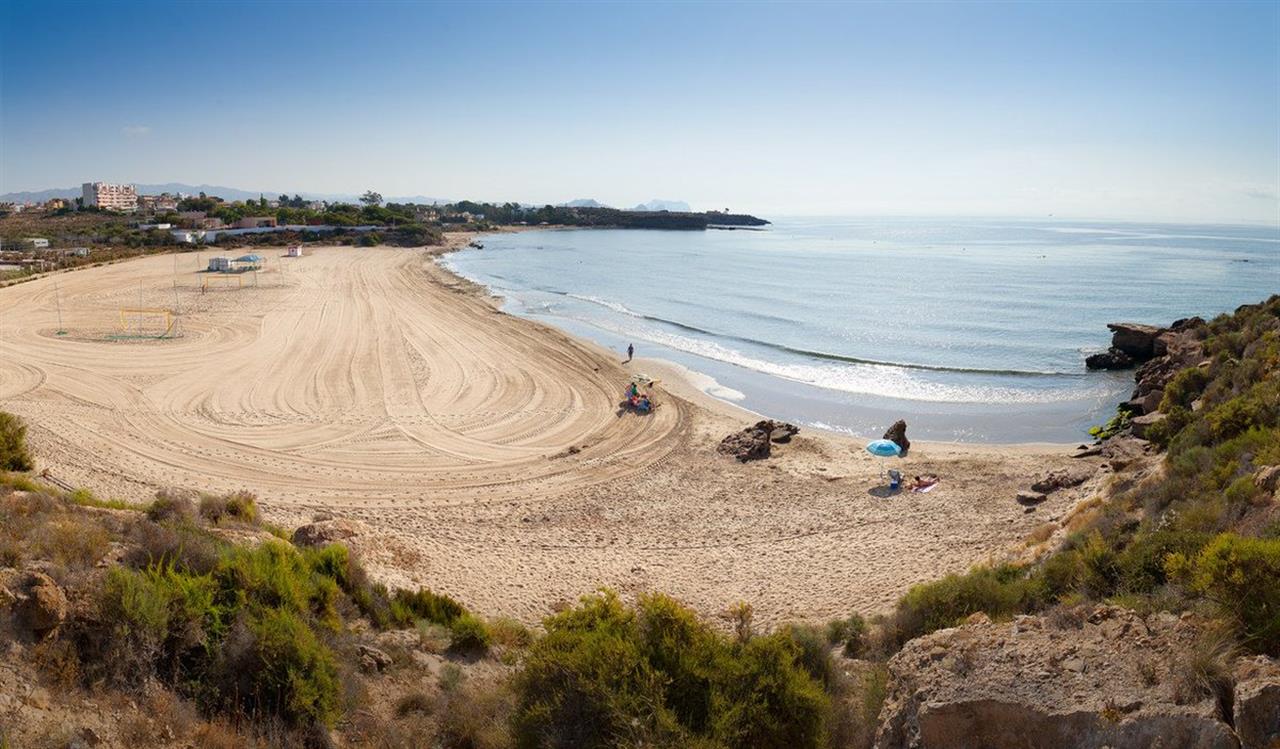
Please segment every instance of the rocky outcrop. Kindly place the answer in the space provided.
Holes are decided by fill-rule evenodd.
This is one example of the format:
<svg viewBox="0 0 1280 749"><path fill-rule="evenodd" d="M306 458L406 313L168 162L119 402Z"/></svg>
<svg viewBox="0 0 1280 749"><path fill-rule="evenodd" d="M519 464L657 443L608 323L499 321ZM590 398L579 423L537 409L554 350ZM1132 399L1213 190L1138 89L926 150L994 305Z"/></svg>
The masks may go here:
<svg viewBox="0 0 1280 749"><path fill-rule="evenodd" d="M1280 662L1264 656L1258 656L1251 658L1242 658L1234 665L1233 674L1235 683L1233 705L1233 723L1243 749L1272 749L1280 745Z"/></svg>
<svg viewBox="0 0 1280 749"><path fill-rule="evenodd" d="M1069 469L1057 471L1051 471L1035 481L1030 487L1032 491L1047 494L1062 489L1075 487L1085 482L1095 474L1093 469L1086 467L1074 467Z"/></svg>
<svg viewBox="0 0 1280 749"><path fill-rule="evenodd" d="M883 439L891 441L898 445L901 449L903 454L907 453L910 448L910 442L906 435L907 423L903 420L898 420L885 432Z"/></svg>
<svg viewBox="0 0 1280 749"><path fill-rule="evenodd" d="M726 436L716 449L719 453L729 455L742 462L767 458L771 455L771 443L786 443L801 430L793 424L771 420L763 420L750 427Z"/></svg>
<svg viewBox="0 0 1280 749"><path fill-rule="evenodd" d="M1130 428L1134 436L1144 439L1146 439L1149 431L1152 427L1162 422L1167 418L1165 413L1156 412L1134 417L1129 421Z"/></svg>
<svg viewBox="0 0 1280 749"><path fill-rule="evenodd" d="M1199 317L1176 321L1169 329L1134 323L1115 323L1107 325L1113 334L1110 348L1106 351L1089 355L1085 362L1087 368L1108 370L1125 369L1141 365L1138 379L1150 379L1152 386L1141 393L1135 393L1135 399L1152 390L1162 389L1170 377L1153 376L1164 371L1163 359L1173 358L1178 365L1173 373L1187 365L1180 362L1191 349L1197 349L1204 322ZM1144 413L1154 409L1147 408Z"/></svg>
<svg viewBox="0 0 1280 749"><path fill-rule="evenodd" d="M1253 478L1254 485L1260 490L1268 493L1275 494L1280 483L1280 466L1264 466L1256 471Z"/></svg>
<svg viewBox="0 0 1280 749"><path fill-rule="evenodd" d="M1034 506L1043 502L1047 499L1047 495L1042 492L1026 490L1019 490L1016 495L1017 502L1025 506Z"/></svg>
<svg viewBox="0 0 1280 749"><path fill-rule="evenodd" d="M25 584L25 590L17 601L22 618L28 628L39 637L55 631L67 618L69 607L68 600L61 587L46 574L37 571L30 574Z"/></svg>
<svg viewBox="0 0 1280 749"><path fill-rule="evenodd" d="M362 669L367 672L373 672L382 671L393 663L392 657L380 649L364 644L360 644L357 648L357 653L359 657Z"/></svg>
<svg viewBox="0 0 1280 749"><path fill-rule="evenodd" d="M1174 701L1174 669L1197 635L1193 626L1172 614L1159 614L1144 618L1123 609L1100 607L1053 619L1021 615L1009 623L993 624L980 614L958 628L942 630L911 641L889 662L888 696L882 710L875 743L876 749L1009 749L1031 747L1059 747L1065 749L1100 749L1104 747L1182 747L1208 749L1233 749L1240 746L1230 726L1219 717L1217 702L1209 697L1183 706Z"/></svg>
<svg viewBox="0 0 1280 749"><path fill-rule="evenodd" d="M1133 368L1137 363L1133 358L1121 351L1114 349L1087 355L1085 362L1087 368L1093 370L1116 370Z"/></svg>
<svg viewBox="0 0 1280 749"><path fill-rule="evenodd" d="M1157 338L1164 330L1154 326L1132 323L1114 323L1107 326L1113 333L1112 347L1137 361L1147 361L1156 355L1155 348Z"/></svg>
<svg viewBox="0 0 1280 749"><path fill-rule="evenodd" d="M332 519L315 522L301 526L295 530L291 537L292 543L298 546L320 546L332 543L345 541L365 533L367 529L364 525L358 522L344 519Z"/></svg>

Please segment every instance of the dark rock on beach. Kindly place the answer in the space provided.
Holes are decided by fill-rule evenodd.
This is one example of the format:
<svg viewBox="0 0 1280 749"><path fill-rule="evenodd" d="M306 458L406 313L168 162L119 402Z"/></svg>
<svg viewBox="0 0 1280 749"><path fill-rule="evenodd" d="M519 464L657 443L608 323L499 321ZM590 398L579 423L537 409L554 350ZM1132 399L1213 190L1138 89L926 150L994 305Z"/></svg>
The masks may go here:
<svg viewBox="0 0 1280 749"><path fill-rule="evenodd" d="M1136 363L1130 356L1119 350L1114 348L1107 351L1088 355L1085 361L1087 368L1093 370L1115 370L1132 368Z"/></svg>
<svg viewBox="0 0 1280 749"><path fill-rule="evenodd" d="M906 435L907 423L903 420L898 420L885 432L883 439L891 441L898 445L904 454L910 449L910 442Z"/></svg>
<svg viewBox="0 0 1280 749"><path fill-rule="evenodd" d="M770 420L763 420L750 427L726 436L717 447L719 453L729 455L742 462L767 458L771 455L771 443L786 443L800 431L798 426L788 423Z"/></svg>

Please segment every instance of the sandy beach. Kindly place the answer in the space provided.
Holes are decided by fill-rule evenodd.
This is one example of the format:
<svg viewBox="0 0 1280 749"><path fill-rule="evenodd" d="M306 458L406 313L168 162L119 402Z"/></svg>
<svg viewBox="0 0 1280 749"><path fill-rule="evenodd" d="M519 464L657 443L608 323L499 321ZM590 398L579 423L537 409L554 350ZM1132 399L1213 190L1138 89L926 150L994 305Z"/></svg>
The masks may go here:
<svg viewBox="0 0 1280 749"><path fill-rule="evenodd" d="M26 419L41 469L101 495L145 502L162 486L255 491L269 519L290 527L325 512L362 523L366 531L352 543L376 575L396 584L421 584L453 594L478 611L536 622L557 604L606 585L625 593L664 590L712 617L739 601L751 602L761 624L883 611L912 584L1004 554L1090 493L1093 484L1054 494L1034 512L1025 513L1013 494L1042 473L1074 464L1068 446L918 444L897 464L907 474L934 472L943 480L932 493L882 496L881 464L857 440L806 430L767 461L739 464L715 452L719 439L753 421L752 415L707 396L675 366L643 359L624 365L614 353L545 326L501 313L495 299L436 265L433 252L392 248L308 247L304 258L283 258L281 249L260 249L266 268L239 286L200 287L210 252L158 256L52 276L0 290L0 407ZM644 417L619 410L622 390L635 371L659 378L657 412ZM131 338L137 318L150 333L149 319L131 308L176 308L174 339Z"/></svg>

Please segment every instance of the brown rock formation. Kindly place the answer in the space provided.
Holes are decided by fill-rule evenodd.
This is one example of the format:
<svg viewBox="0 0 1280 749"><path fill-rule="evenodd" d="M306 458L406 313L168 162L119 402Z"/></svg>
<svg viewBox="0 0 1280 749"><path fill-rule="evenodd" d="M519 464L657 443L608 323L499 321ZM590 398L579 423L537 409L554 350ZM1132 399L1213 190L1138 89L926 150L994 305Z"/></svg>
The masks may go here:
<svg viewBox="0 0 1280 749"><path fill-rule="evenodd" d="M752 426L726 436L716 449L719 453L732 456L740 462L768 458L771 454L771 443L786 443L800 431L798 427L788 423L770 420L763 420Z"/></svg>
<svg viewBox="0 0 1280 749"><path fill-rule="evenodd" d="M1272 749L1280 745L1280 662L1264 656L1240 659L1235 665L1234 672L1235 685L1233 704L1233 723L1243 749Z"/></svg>
<svg viewBox="0 0 1280 749"><path fill-rule="evenodd" d="M883 439L891 441L898 445L904 454L910 449L910 442L906 435L907 423L903 420L898 420L885 432Z"/></svg>
<svg viewBox="0 0 1280 749"><path fill-rule="evenodd" d="M1104 747L1181 747L1211 749L1233 749L1239 745L1230 725L1220 719L1216 702L1208 697L1194 704L1178 705L1173 699L1172 670L1196 636L1193 626L1167 613L1144 618L1113 607L1099 607L1077 624L1067 621L1059 626L1042 617L1017 617L1012 623L992 624L976 616L961 627L939 631L909 642L889 663L890 679L875 744L878 749L914 748L989 749L1047 747L1100 749ZM1263 707L1269 693L1264 687L1257 706Z"/></svg>
<svg viewBox="0 0 1280 749"><path fill-rule="evenodd" d="M332 519L311 523L297 528L292 535L291 539L294 544L300 546L318 546L350 539L360 535L367 530L360 522L343 519Z"/></svg>

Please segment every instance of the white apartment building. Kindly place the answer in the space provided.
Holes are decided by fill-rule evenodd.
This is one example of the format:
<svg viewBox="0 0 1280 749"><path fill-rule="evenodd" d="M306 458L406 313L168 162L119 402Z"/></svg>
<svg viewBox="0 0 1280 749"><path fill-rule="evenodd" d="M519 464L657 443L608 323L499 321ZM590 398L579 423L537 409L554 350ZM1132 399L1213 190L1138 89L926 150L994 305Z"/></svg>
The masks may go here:
<svg viewBox="0 0 1280 749"><path fill-rule="evenodd" d="M138 196L134 185L122 185L97 182L82 184L82 195L84 207L97 207L104 210L124 212L136 212L138 205Z"/></svg>

